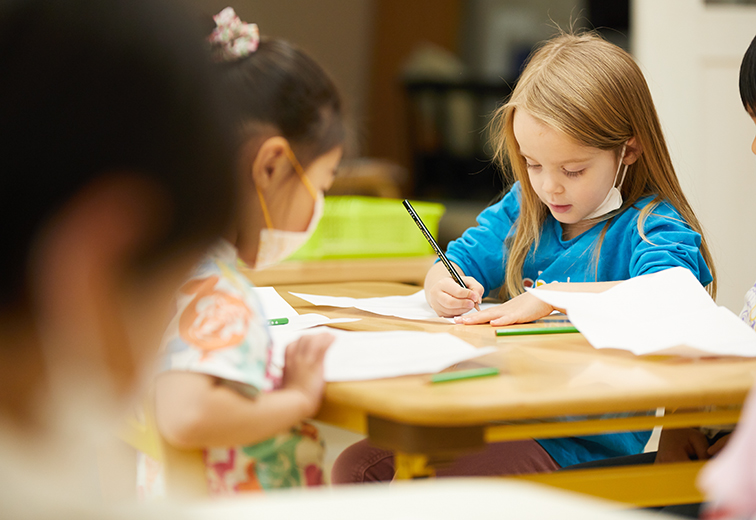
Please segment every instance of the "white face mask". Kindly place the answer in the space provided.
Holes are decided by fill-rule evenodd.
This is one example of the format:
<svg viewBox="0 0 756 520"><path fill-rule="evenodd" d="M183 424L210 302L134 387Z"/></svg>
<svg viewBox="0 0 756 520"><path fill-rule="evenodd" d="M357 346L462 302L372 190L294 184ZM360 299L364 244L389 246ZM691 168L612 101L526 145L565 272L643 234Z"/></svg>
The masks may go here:
<svg viewBox="0 0 756 520"><path fill-rule="evenodd" d="M620 191L628 168L628 164L625 164L621 179L618 186L615 186L625 154L626 148L626 144L623 144L620 161L619 162L612 188L610 189L602 203L590 214L583 219L585 220L598 218L618 209L623 205L623 199Z"/></svg>
<svg viewBox="0 0 756 520"><path fill-rule="evenodd" d="M315 230L319 221L322 217L324 206L324 195L319 191L316 197L312 216L307 229L302 232L298 232L279 230L271 227L260 230L260 237L255 264L255 269L263 269L279 262L283 260L292 254L302 246L308 240Z"/></svg>
<svg viewBox="0 0 756 520"><path fill-rule="evenodd" d="M303 169L290 148L288 148L287 154L297 174L315 202L311 219L306 230L302 232L297 232L275 229L261 191L257 190L267 228L261 230L256 259L254 269L263 269L282 261L301 247L308 240L315 230L324 210L324 196L322 192L316 190L305 174Z"/></svg>

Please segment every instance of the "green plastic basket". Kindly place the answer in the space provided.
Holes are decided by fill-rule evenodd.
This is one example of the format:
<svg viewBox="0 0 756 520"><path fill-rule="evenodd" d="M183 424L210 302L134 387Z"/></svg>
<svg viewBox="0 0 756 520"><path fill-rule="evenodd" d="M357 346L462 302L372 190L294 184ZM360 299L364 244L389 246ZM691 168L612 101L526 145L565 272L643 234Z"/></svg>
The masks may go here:
<svg viewBox="0 0 756 520"><path fill-rule="evenodd" d="M334 196L325 198L324 214L314 234L300 249L290 256L287 260L308 260L377 257L397 257L420 256L434 254L432 249L421 232L404 207L401 200L358 196ZM437 235L439 222L445 210L443 204L415 201L411 203L433 236Z"/></svg>

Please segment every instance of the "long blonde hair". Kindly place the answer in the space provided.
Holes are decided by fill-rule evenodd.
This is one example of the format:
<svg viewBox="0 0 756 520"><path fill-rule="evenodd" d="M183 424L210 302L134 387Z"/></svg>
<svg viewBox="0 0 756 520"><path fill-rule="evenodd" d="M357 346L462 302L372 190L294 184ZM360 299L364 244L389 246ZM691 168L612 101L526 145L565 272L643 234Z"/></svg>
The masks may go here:
<svg viewBox="0 0 756 520"><path fill-rule="evenodd" d="M549 213L547 207L541 202L530 184L524 159L520 154L513 128L514 110L519 109L586 146L619 153L622 144L634 137L642 153L629 168L621 189L624 202L620 212L632 205L641 197L655 195L653 201L641 210L637 224L640 235L645 241L644 223L655 207L665 200L675 207L685 222L702 237L701 253L714 279L707 288L712 296L716 296L716 276L711 255L700 224L684 195L673 167L649 89L640 69L628 53L590 32L577 35L562 34L548 41L532 55L509 100L495 112L490 126L496 161L504 172L511 171L515 180L520 181L522 190L521 211L517 221L515 234L505 245L508 249L505 272L505 281L500 294L504 300L524 292L522 276L524 262L532 246L537 249L543 224ZM597 273L600 249L608 225L608 221L599 237L595 256Z"/></svg>

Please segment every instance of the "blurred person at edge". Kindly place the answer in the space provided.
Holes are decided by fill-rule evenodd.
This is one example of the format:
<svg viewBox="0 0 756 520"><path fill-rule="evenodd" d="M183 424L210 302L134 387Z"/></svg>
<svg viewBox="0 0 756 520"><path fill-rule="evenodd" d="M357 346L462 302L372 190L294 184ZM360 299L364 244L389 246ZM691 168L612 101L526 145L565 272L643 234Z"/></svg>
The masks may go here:
<svg viewBox="0 0 756 520"><path fill-rule="evenodd" d="M3 249L0 261L0 509L2 518L72 517L102 517L89 509L97 496L94 445L111 432L144 378L170 314L172 296L205 250L228 225L233 206L233 132L222 95L210 78L200 31L179 8L161 0L1 0L0 9L0 235Z"/></svg>
<svg viewBox="0 0 756 520"><path fill-rule="evenodd" d="M704 458L717 454L717 457L706 465L699 475L698 483L707 499L707 504L702 508L701 517L711 520L716 519L756 519L756 444L754 440L756 436L756 393L752 390L746 400L741 417L731 439L727 442L728 436L723 438L727 445L720 451L710 449ZM756 123L756 37L751 42L742 60L739 76L739 88L742 104L749 117ZM756 283L745 294L745 304L740 316L748 325L756 329ZM756 155L756 137L751 143L751 151ZM720 442L715 448L722 448L725 442Z"/></svg>

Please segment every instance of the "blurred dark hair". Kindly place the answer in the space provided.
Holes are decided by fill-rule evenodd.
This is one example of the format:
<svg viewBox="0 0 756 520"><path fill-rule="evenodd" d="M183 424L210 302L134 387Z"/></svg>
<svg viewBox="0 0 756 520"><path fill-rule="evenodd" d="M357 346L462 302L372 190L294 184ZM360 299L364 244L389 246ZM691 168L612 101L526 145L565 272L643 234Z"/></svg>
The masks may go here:
<svg viewBox="0 0 756 520"><path fill-rule="evenodd" d="M134 268L146 268L185 248L202 246L215 239L226 225L233 210L233 130L223 96L211 78L209 61L201 40L202 29L193 25L182 10L164 0L0 0L0 233L3 250L0 261L0 308L20 301L26 294L29 250L39 230L75 195L96 179L117 173L136 173L157 186L165 200L168 219L164 232L138 256Z"/></svg>
<svg viewBox="0 0 756 520"><path fill-rule="evenodd" d="M741 63L739 79L739 87L741 99L744 107L751 115L756 115L756 36L752 41L745 54Z"/></svg>
<svg viewBox="0 0 756 520"><path fill-rule="evenodd" d="M304 165L339 145L343 145L346 137L340 96L336 87L324 70L307 54L295 46L282 40L263 38L255 52L239 60L217 64L223 85L232 97L239 126L244 128L254 124L269 125L289 141ZM242 132L241 138L250 137Z"/></svg>

